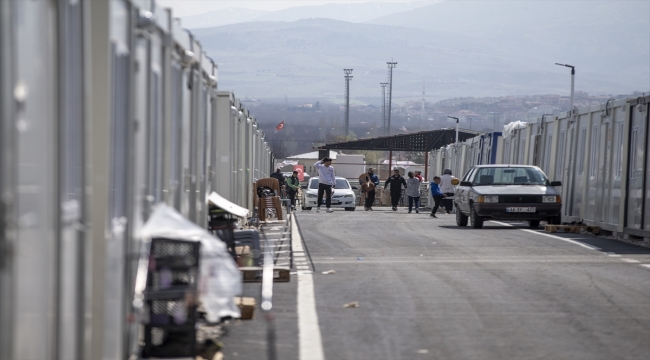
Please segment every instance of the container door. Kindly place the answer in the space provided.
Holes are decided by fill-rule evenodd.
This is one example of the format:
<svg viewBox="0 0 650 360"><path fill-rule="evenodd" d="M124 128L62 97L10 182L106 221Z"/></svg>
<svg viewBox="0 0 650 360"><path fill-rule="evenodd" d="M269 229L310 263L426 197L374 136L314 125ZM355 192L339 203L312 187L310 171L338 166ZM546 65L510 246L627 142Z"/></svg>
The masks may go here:
<svg viewBox="0 0 650 360"><path fill-rule="evenodd" d="M601 142L600 129L600 124L593 124L591 127L588 162L587 166L586 187L585 212L585 220L595 220L596 208L597 202L599 200L597 189L601 174L599 172L599 156L603 142Z"/></svg>
<svg viewBox="0 0 650 360"><path fill-rule="evenodd" d="M647 231L650 230L650 156L647 155L650 154L650 142L648 136L650 129L646 129L646 138L644 139L645 145L646 162L645 163L645 185L644 192L645 196L644 203L644 224L643 229ZM644 124L648 124L650 120L650 112L648 108L647 100L645 105L639 105L635 107L635 112L639 114L638 116L642 118L645 116ZM643 111L637 110L642 106L643 106ZM646 101L648 98L646 96Z"/></svg>
<svg viewBox="0 0 650 360"><path fill-rule="evenodd" d="M620 106L614 109L614 117L617 121L612 125L613 135L613 157L612 162L613 162L611 174L610 197L609 207L605 209L606 213L604 221L608 223L615 224L619 224L619 217L621 206L624 206L624 202L621 196L621 190L622 186L621 182L625 168L623 163L624 153L624 144L627 137L624 130L625 120L625 114Z"/></svg>
<svg viewBox="0 0 650 360"><path fill-rule="evenodd" d="M628 181L627 198L627 212L626 227L633 229L642 229L643 222L644 200L646 195L644 192L645 181L646 147L646 113L638 111L636 106L631 108L631 121L629 143Z"/></svg>

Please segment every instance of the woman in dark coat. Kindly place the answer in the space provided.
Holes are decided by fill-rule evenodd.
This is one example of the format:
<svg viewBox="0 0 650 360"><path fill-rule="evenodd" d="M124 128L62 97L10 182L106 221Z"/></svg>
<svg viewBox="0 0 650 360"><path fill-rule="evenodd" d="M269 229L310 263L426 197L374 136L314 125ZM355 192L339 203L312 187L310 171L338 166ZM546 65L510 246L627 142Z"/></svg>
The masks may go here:
<svg viewBox="0 0 650 360"><path fill-rule="evenodd" d="M390 189L392 208L393 211L396 211L399 200L401 196L401 188L402 184L407 189L407 185L405 179L399 174L399 170L395 169L393 176L389 177L385 184L385 189L390 183Z"/></svg>

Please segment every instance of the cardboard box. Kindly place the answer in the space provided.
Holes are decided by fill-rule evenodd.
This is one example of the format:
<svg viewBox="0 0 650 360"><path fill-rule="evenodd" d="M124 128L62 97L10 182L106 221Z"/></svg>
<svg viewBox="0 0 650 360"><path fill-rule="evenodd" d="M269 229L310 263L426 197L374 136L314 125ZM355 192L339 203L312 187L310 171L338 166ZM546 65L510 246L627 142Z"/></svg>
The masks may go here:
<svg viewBox="0 0 650 360"><path fill-rule="evenodd" d="M241 320L248 320L252 319L254 315L254 311L256 307L256 299L252 297L235 297L235 303L239 308L241 312Z"/></svg>

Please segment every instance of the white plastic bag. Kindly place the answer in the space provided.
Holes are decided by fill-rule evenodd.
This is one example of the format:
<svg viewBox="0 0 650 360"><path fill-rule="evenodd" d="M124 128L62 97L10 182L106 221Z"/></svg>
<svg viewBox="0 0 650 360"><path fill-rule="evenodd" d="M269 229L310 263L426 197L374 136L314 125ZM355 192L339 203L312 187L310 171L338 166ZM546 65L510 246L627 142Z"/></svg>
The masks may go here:
<svg viewBox="0 0 650 360"><path fill-rule="evenodd" d="M504 139L508 137L515 129L523 129L527 127L528 123L527 122L519 121L515 121L505 125L503 130L502 135Z"/></svg>

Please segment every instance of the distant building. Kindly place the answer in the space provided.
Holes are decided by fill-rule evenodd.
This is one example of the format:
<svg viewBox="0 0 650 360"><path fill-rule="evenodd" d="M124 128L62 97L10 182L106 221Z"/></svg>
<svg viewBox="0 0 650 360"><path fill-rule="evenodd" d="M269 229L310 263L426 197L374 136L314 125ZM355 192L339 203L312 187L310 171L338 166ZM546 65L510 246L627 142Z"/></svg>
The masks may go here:
<svg viewBox="0 0 650 360"><path fill-rule="evenodd" d="M318 175L318 173L314 166L313 166L316 161L320 159L318 150L311 152L290 156L285 159L287 160L296 161L300 164L305 166L304 172L311 176ZM336 160L339 153L335 151L330 151L330 158Z"/></svg>

